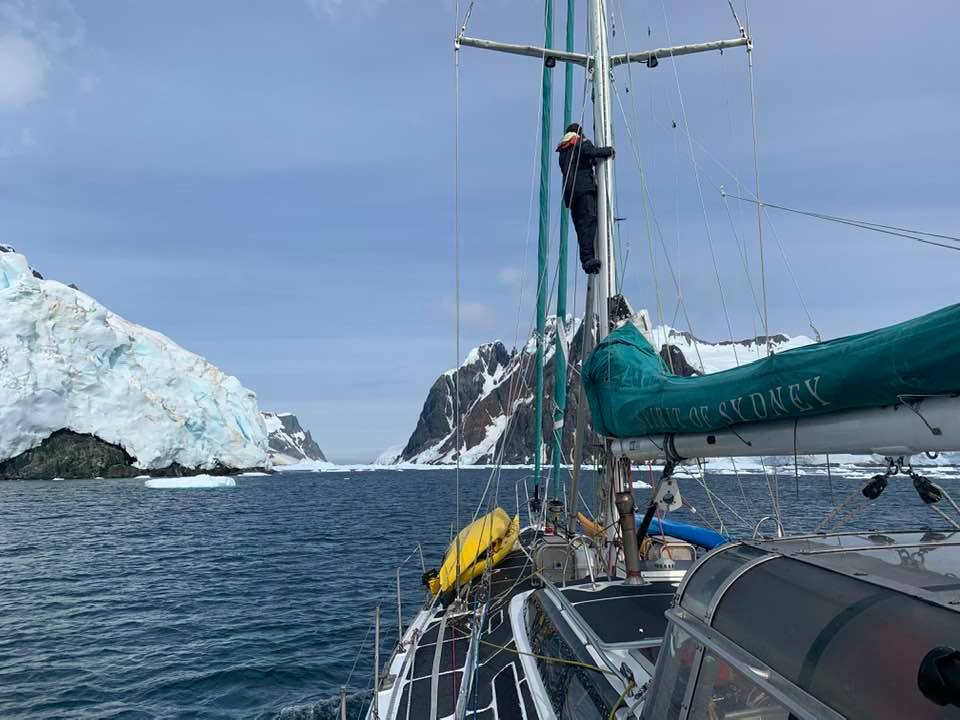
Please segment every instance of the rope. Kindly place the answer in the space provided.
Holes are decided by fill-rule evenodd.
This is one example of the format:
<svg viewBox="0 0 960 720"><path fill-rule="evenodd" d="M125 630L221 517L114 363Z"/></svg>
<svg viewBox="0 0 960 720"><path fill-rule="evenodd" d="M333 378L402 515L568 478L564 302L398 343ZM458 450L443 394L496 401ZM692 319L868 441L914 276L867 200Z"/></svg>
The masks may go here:
<svg viewBox="0 0 960 720"><path fill-rule="evenodd" d="M851 501L855 498L857 494L861 494L863 490L870 481L862 483L859 487L853 489L843 500L840 504L835 507L831 512L827 514L821 522L814 528L813 532L817 533L829 526L834 517L840 516L836 526L839 526L841 520L843 520L841 513Z"/></svg>
<svg viewBox="0 0 960 720"><path fill-rule="evenodd" d="M714 511L720 522L720 532L724 532L724 523L713 501L713 497L717 500L736 517L745 528L750 529L751 525L748 521L718 494L707 486L705 474L702 466L699 466L702 480L688 471L688 474L696 480L703 488L707 493L713 507Z"/></svg>
<svg viewBox="0 0 960 720"><path fill-rule="evenodd" d="M611 670L607 670L593 664L551 656L547 656L493 643L485 640L478 640L480 644L500 650L510 652L522 656L526 656L556 664L560 664L578 667L600 673L617 677L621 677L619 673Z"/></svg>
<svg viewBox="0 0 960 720"><path fill-rule="evenodd" d="M956 512L960 515L960 507L953 499L947 491L941 486L937 484L932 483L934 487L942 493L943 497L945 497L952 506Z"/></svg>
<svg viewBox="0 0 960 720"><path fill-rule="evenodd" d="M939 515L951 525L955 530L960 530L960 525L939 508L932 504L929 504L928 507L933 511Z"/></svg>
<svg viewBox="0 0 960 720"><path fill-rule="evenodd" d="M691 473L689 474L702 486L706 493L707 497L716 516L720 527L720 532L723 532L724 527L724 523L713 497L713 494L706 484L704 471L702 463L698 460L697 465L700 474L699 478Z"/></svg>
<svg viewBox="0 0 960 720"><path fill-rule="evenodd" d="M631 679L629 681L613 706L608 716L607 720L615 720L616 712L624 703L625 696L636 686L635 680Z"/></svg>

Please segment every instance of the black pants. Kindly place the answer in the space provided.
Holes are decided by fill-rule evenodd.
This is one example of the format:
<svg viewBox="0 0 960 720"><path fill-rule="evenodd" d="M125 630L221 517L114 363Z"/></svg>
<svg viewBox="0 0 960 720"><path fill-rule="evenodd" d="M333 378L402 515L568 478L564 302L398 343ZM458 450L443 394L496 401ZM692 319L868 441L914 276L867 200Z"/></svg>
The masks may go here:
<svg viewBox="0 0 960 720"><path fill-rule="evenodd" d="M597 198L596 189L588 192L575 193L571 199L570 207L572 220L576 230L580 260L582 265L595 258L595 240L597 232Z"/></svg>

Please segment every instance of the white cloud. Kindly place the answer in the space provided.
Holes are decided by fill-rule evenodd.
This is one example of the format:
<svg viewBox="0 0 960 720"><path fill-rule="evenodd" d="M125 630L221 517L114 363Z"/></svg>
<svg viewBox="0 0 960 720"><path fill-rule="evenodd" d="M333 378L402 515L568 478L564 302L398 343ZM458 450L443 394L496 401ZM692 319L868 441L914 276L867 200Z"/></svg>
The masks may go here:
<svg viewBox="0 0 960 720"><path fill-rule="evenodd" d="M497 270L497 278L500 283L507 286L515 288L519 288L521 284L523 275L520 269L513 267L505 267Z"/></svg>
<svg viewBox="0 0 960 720"><path fill-rule="evenodd" d="M461 329L468 332L489 331L495 326L495 313L489 305L477 302L460 302L460 321ZM433 307L434 315L454 323L456 318L456 304L453 298L449 296L444 296Z"/></svg>
<svg viewBox="0 0 960 720"><path fill-rule="evenodd" d="M30 151L37 145L36 137L33 131L29 128L23 128L18 132L8 137L0 136L0 159L8 158L20 155Z"/></svg>
<svg viewBox="0 0 960 720"><path fill-rule="evenodd" d="M0 27L7 33L19 35L30 39L47 52L54 55L79 47L83 44L85 29L83 22L70 0L0 0Z"/></svg>
<svg viewBox="0 0 960 720"><path fill-rule="evenodd" d="M368 16L375 15L387 0L305 0L306 5L319 17L336 17L341 16L347 12L352 11Z"/></svg>
<svg viewBox="0 0 960 720"><path fill-rule="evenodd" d="M47 56L37 44L24 36L8 33L0 36L0 108L19 109L41 98L45 93L50 64Z"/></svg>
<svg viewBox="0 0 960 720"><path fill-rule="evenodd" d="M46 98L55 99L56 75L73 75L78 94L88 94L95 89L97 77L89 74L76 77L74 53L84 45L85 25L70 0L0 0L0 110L8 119L0 130L0 157L7 158L29 152L39 145L33 126L37 118L31 119L28 107ZM71 109L55 108L70 122Z"/></svg>
<svg viewBox="0 0 960 720"><path fill-rule="evenodd" d="M81 76L77 82L77 86L78 92L82 95L90 95L94 93L99 85L101 79L96 74L88 73Z"/></svg>

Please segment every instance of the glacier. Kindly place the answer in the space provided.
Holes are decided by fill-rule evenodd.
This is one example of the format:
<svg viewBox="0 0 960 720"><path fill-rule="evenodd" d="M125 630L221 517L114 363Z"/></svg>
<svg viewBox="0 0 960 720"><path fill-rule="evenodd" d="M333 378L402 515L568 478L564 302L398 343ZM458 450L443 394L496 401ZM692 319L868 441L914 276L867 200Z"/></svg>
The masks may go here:
<svg viewBox="0 0 960 720"><path fill-rule="evenodd" d="M0 246L0 462L32 449L57 430L66 429L93 436L124 449L143 470L166 468L175 464L192 469L268 467L268 434L253 392L203 358L184 349L165 336L120 317L83 292L59 282L38 277L22 255L9 246Z"/></svg>

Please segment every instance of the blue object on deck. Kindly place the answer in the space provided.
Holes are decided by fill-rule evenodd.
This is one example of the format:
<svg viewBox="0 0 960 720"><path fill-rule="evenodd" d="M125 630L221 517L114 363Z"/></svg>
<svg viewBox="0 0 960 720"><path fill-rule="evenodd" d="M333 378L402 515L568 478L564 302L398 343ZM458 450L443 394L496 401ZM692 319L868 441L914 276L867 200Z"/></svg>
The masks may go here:
<svg viewBox="0 0 960 720"><path fill-rule="evenodd" d="M685 523L666 519L662 521L655 516L651 521L648 535L657 535L662 534L685 541L709 550L729 542L729 538L715 531Z"/></svg>

